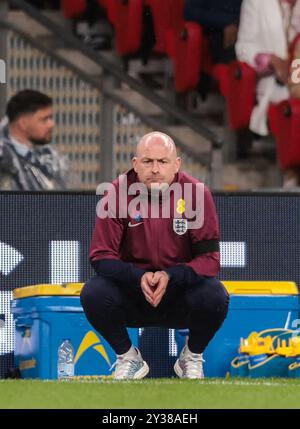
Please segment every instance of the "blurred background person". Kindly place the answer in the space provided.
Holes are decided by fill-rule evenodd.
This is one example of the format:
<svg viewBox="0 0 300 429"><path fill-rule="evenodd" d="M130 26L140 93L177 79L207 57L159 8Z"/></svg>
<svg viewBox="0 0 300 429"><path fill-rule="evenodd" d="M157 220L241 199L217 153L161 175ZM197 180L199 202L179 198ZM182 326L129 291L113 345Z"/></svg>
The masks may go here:
<svg viewBox="0 0 300 429"><path fill-rule="evenodd" d="M258 78L256 92L257 103L252 112L249 129L259 136L269 136L268 120L267 116L270 103L278 103L290 97L288 85L289 67L289 46L300 31L300 0L270 0L266 1L254 0L243 0L236 49L238 60L246 62L256 70ZM283 187L293 187L298 185L297 175L294 169L284 171Z"/></svg>
<svg viewBox="0 0 300 429"><path fill-rule="evenodd" d="M236 59L235 48L237 37L241 4L243 0L186 0L184 10L184 19L190 21L198 23L202 28L205 36L208 42L209 54L213 63L228 63ZM204 101L207 97L212 83L212 76L203 69L200 74L198 89L199 93Z"/></svg>
<svg viewBox="0 0 300 429"><path fill-rule="evenodd" d="M300 100L300 33L298 33L290 47L290 65L288 81L288 87L291 99L292 98ZM292 168L287 169L285 173L285 188L300 187L300 164L299 166ZM292 63L296 60L298 61L294 64Z"/></svg>
<svg viewBox="0 0 300 429"><path fill-rule="evenodd" d="M242 0L185 0L184 18L189 21L193 21L199 23L202 27L209 39L212 57L215 63L221 62L223 63L227 63L235 59L235 51L234 46L237 39L240 11Z"/></svg>
<svg viewBox="0 0 300 429"><path fill-rule="evenodd" d="M54 126L52 99L46 95L37 91L26 89L15 94L8 102L6 112L6 116L0 125L0 189L5 190L56 190L65 188L64 180L66 168L65 161L56 151L51 144L52 137Z"/></svg>
<svg viewBox="0 0 300 429"><path fill-rule="evenodd" d="M257 104L253 110L250 122L250 129L258 135L265 136L269 134L267 122L267 114L270 102L277 103L289 97L289 93L287 85L289 65L288 64L288 52L289 44L300 30L300 0L269 0L263 2L259 0L243 0L241 11L240 25L238 33L238 39L236 45L237 60L244 61L256 69L258 75L257 92Z"/></svg>

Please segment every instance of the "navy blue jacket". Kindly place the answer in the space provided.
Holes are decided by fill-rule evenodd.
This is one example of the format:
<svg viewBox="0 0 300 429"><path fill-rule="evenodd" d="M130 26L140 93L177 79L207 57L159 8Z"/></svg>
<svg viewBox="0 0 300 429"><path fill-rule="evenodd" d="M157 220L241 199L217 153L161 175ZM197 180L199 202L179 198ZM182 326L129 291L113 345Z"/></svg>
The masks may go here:
<svg viewBox="0 0 300 429"><path fill-rule="evenodd" d="M213 29L222 29L231 24L238 25L242 0L186 0L185 4L184 15L185 20L197 22L204 27L210 27Z"/></svg>

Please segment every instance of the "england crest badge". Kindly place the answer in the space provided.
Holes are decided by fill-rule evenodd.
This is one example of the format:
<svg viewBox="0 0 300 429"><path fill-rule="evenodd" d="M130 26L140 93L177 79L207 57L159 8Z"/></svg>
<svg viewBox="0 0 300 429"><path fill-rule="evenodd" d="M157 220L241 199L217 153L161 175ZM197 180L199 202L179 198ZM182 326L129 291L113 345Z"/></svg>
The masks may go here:
<svg viewBox="0 0 300 429"><path fill-rule="evenodd" d="M177 218L173 219L173 229L176 234L181 235L185 234L188 228L188 223L187 219L182 219Z"/></svg>

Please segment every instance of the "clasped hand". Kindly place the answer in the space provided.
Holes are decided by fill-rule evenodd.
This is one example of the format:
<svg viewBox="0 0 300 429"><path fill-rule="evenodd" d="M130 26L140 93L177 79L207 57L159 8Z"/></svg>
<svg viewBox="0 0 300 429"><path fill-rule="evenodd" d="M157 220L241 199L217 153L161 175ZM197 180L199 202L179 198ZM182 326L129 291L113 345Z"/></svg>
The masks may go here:
<svg viewBox="0 0 300 429"><path fill-rule="evenodd" d="M142 276L141 281L141 288L146 300L154 307L157 307L161 301L166 291L169 281L169 275L164 271L158 271L156 272L147 272Z"/></svg>

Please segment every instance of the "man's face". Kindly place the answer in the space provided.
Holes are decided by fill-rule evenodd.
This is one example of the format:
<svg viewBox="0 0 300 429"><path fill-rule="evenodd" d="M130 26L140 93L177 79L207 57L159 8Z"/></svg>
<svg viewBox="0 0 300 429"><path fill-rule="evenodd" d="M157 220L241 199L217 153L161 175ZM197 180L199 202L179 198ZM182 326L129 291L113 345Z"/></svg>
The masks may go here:
<svg viewBox="0 0 300 429"><path fill-rule="evenodd" d="M165 140L156 136L146 142L146 144L141 144L138 149L137 156L133 160L133 166L135 171L138 175L139 180L146 185L149 189L156 184L166 183L170 185L174 178L180 167L181 161L179 157L177 157L176 150L165 142Z"/></svg>
<svg viewBox="0 0 300 429"><path fill-rule="evenodd" d="M25 115L22 119L22 123L23 129L27 136L28 140L33 143L40 144L46 144L51 142L53 131L54 125L55 125L53 117L53 107L47 107L38 110L34 113L29 114Z"/></svg>

